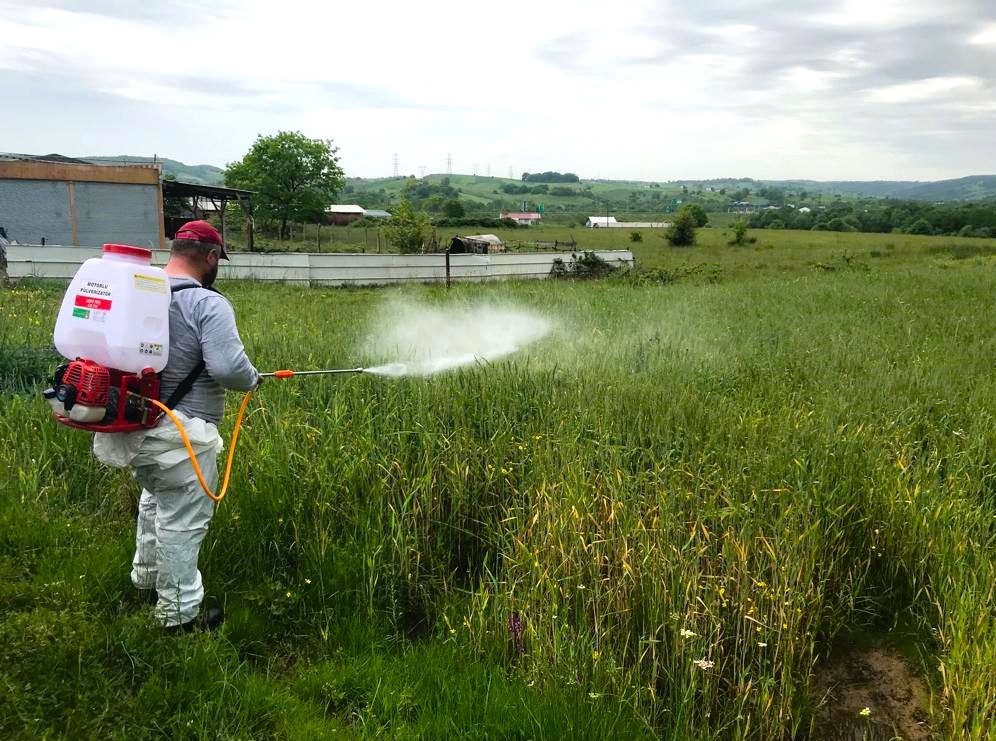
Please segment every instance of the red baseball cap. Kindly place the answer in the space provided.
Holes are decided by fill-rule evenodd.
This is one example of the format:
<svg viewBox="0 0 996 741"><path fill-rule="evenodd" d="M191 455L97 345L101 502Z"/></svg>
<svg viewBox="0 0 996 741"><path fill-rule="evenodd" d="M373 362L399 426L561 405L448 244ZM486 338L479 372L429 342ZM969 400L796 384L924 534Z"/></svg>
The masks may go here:
<svg viewBox="0 0 996 741"><path fill-rule="evenodd" d="M221 235L211 224L203 220L194 220L186 223L177 230L174 239L183 239L218 245L220 249L219 257L228 260L228 258Z"/></svg>

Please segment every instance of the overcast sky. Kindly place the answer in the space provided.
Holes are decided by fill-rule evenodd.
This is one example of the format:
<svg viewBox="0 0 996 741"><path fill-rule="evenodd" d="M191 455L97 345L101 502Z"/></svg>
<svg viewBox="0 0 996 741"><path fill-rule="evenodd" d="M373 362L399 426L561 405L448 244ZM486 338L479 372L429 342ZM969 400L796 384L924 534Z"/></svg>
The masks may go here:
<svg viewBox="0 0 996 741"><path fill-rule="evenodd" d="M448 154L456 172L501 175L551 169L592 177L657 180L721 177L844 179L931 179L996 173L996 0L602 0L509 0L496 4L451 1L322 3L299 0L156 0L0 0L0 151L75 155L150 154L221 166L242 156L257 135L290 129L335 141L348 176L390 176L396 152L402 174L445 171Z"/></svg>

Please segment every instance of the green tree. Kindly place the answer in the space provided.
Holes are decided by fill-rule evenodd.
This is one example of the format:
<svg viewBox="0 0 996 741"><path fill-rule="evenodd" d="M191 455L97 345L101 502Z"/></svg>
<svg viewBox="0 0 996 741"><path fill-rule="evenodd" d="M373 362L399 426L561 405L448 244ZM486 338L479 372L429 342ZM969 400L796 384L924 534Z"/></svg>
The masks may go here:
<svg viewBox="0 0 996 741"><path fill-rule="evenodd" d="M698 204L690 204L685 206L695 219L696 227L704 227L708 222L708 217L706 212L702 206Z"/></svg>
<svg viewBox="0 0 996 741"><path fill-rule="evenodd" d="M458 199L450 199L443 204L443 212L447 218L461 218L465 216L465 208Z"/></svg>
<svg viewBox="0 0 996 741"><path fill-rule="evenodd" d="M288 237L288 221L314 221L321 217L327 207L332 204L345 182L345 176L338 163L337 148L333 147L331 140L309 139L299 132L282 131L272 136L258 136L248 153L240 161L228 164L224 174L226 185L255 191L254 203L256 211L263 219L279 221L281 238Z"/></svg>
<svg viewBox="0 0 996 741"><path fill-rule="evenodd" d="M392 215L385 228L386 237L391 244L395 246L403 253L414 253L420 250L428 237L429 227L428 215L423 211L416 211L409 200L402 200L393 210Z"/></svg>
<svg viewBox="0 0 996 741"><path fill-rule="evenodd" d="M688 207L683 207L677 211L672 220L672 225L665 231L665 237L672 246L690 246L694 244L695 238L696 220L694 214L690 211Z"/></svg>
<svg viewBox="0 0 996 741"><path fill-rule="evenodd" d="M932 224L924 218L920 218L915 221L906 228L907 233L917 235L931 235L935 233L935 230Z"/></svg>

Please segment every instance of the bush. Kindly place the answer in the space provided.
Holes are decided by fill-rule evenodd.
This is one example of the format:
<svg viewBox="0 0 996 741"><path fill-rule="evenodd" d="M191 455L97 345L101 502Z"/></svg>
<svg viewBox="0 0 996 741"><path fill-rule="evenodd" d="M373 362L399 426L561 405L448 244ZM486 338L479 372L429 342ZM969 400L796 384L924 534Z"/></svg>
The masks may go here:
<svg viewBox="0 0 996 741"><path fill-rule="evenodd" d="M443 205L443 212L447 218L461 218L465 216L465 209L458 199L449 199Z"/></svg>
<svg viewBox="0 0 996 741"><path fill-rule="evenodd" d="M858 230L857 226L841 217L834 217L826 225L827 230L838 232L857 232Z"/></svg>
<svg viewBox="0 0 996 741"><path fill-rule="evenodd" d="M629 240L634 243L643 241L643 236L641 232L637 231L632 231L629 235Z"/></svg>
<svg viewBox="0 0 996 741"><path fill-rule="evenodd" d="M350 226L354 228L376 228L387 225L388 219L368 217L365 216L355 221L351 222Z"/></svg>
<svg viewBox="0 0 996 741"><path fill-rule="evenodd" d="M385 226L385 230L388 241L403 253L412 253L420 251L428 237L428 230L429 224L428 217L424 211L416 211L408 200L402 200Z"/></svg>
<svg viewBox="0 0 996 741"><path fill-rule="evenodd" d="M734 235L728 244L733 245L743 245L745 242L748 226L747 221L740 219L733 223L732 227Z"/></svg>
<svg viewBox="0 0 996 741"><path fill-rule="evenodd" d="M915 235L931 235L935 234L934 226L924 218L920 218L915 221L906 228L907 233Z"/></svg>
<svg viewBox="0 0 996 741"><path fill-rule="evenodd" d="M692 246L695 242L695 236L696 220L694 214L684 206L675 215L671 225L666 231L664 236L671 246Z"/></svg>
<svg viewBox="0 0 996 741"><path fill-rule="evenodd" d="M478 227L494 229L514 229L520 226L517 222L511 219L483 218L469 217L455 218L441 217L433 221L433 224L438 227Z"/></svg>
<svg viewBox="0 0 996 741"><path fill-rule="evenodd" d="M974 227L970 225L966 225L958 231L958 236L964 237L985 238L990 238L994 236L994 230L988 227Z"/></svg>
<svg viewBox="0 0 996 741"><path fill-rule="evenodd" d="M570 261L566 262L560 258L556 258L551 269L551 277L574 279L588 279L604 277L613 273L617 270L592 251L586 251L579 254L572 254Z"/></svg>

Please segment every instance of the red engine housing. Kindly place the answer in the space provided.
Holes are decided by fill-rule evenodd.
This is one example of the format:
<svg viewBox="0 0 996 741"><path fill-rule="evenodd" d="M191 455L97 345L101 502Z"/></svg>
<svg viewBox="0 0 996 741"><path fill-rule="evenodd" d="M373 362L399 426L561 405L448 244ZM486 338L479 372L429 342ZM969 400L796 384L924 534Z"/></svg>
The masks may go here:
<svg viewBox="0 0 996 741"><path fill-rule="evenodd" d="M86 358L78 358L57 370L52 387L44 393L53 408L55 420L72 427L94 432L128 432L154 427L159 420L160 412L149 400L159 397L159 376L150 368L143 369L140 374L128 373L103 366ZM103 418L98 421L79 421L71 418L72 408L78 403L92 413L93 409L104 409Z"/></svg>
<svg viewBox="0 0 996 741"><path fill-rule="evenodd" d="M108 402L108 392L110 384L110 371L105 367L87 359L80 358L68 364L62 378L62 383L73 387L76 391L75 402L92 406L106 406Z"/></svg>

